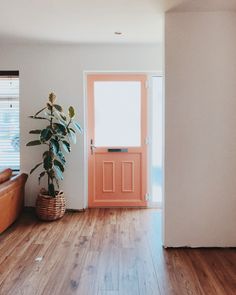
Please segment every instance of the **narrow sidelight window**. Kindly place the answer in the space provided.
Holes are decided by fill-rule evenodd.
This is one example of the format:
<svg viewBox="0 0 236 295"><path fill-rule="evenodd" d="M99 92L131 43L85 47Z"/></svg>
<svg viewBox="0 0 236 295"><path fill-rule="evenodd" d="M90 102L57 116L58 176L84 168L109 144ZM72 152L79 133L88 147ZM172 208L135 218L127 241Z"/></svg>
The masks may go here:
<svg viewBox="0 0 236 295"><path fill-rule="evenodd" d="M19 148L20 150L19 135L19 71L0 71L0 170L6 168L10 168L16 171L20 170L20 155Z"/></svg>

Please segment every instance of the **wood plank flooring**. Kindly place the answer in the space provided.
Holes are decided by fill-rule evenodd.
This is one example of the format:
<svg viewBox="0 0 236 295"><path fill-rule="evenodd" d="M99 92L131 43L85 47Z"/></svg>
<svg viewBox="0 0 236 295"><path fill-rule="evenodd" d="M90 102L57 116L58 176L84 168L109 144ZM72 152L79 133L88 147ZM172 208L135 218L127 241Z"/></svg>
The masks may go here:
<svg viewBox="0 0 236 295"><path fill-rule="evenodd" d="M236 249L163 249L161 245L161 211L150 209L94 209L81 213L67 213L63 219L50 223L40 222L31 213L26 213L10 228L0 236L0 295L65 295L69 294L90 295L183 295L187 294L198 295L236 295Z"/></svg>

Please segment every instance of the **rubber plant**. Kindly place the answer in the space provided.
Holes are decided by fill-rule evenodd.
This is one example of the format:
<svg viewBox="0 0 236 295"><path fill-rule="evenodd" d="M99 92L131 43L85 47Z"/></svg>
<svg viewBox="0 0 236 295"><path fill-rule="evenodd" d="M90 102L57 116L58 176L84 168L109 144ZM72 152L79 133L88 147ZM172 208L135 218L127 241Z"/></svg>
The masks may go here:
<svg viewBox="0 0 236 295"><path fill-rule="evenodd" d="M76 130L81 134L82 129L79 123L74 120L75 116L75 112L74 107L70 106L66 115L61 105L56 104L56 96L54 93L50 93L46 105L32 116L29 117L35 120L42 120L46 123L44 128L29 131L30 134L37 135L39 138L27 143L28 147L36 146L40 146L44 145L46 148L42 155L42 161L35 166L30 172L31 175L36 169L41 169L38 179L39 183L43 177L47 177L47 190L44 191L52 198L57 196L59 189L59 181L63 179L63 175L66 165L65 153L71 153L71 144L76 142Z"/></svg>

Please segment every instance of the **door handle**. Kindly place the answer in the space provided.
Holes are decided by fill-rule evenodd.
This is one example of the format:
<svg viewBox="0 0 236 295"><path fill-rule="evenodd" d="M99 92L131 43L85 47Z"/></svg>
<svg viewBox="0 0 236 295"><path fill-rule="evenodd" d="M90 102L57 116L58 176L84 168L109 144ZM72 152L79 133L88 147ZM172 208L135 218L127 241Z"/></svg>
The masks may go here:
<svg viewBox="0 0 236 295"><path fill-rule="evenodd" d="M94 153L94 149L95 151L96 147L93 142L93 139L91 139L90 143L91 155L95 154Z"/></svg>

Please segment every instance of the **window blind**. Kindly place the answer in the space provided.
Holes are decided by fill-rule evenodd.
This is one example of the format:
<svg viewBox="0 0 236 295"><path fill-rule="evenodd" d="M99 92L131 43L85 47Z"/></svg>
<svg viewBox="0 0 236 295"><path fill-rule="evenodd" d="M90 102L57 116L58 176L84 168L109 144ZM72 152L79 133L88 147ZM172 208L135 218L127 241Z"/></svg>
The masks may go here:
<svg viewBox="0 0 236 295"><path fill-rule="evenodd" d="M19 77L6 77L0 76L0 171L8 167L14 170L19 170L20 168L19 138Z"/></svg>

